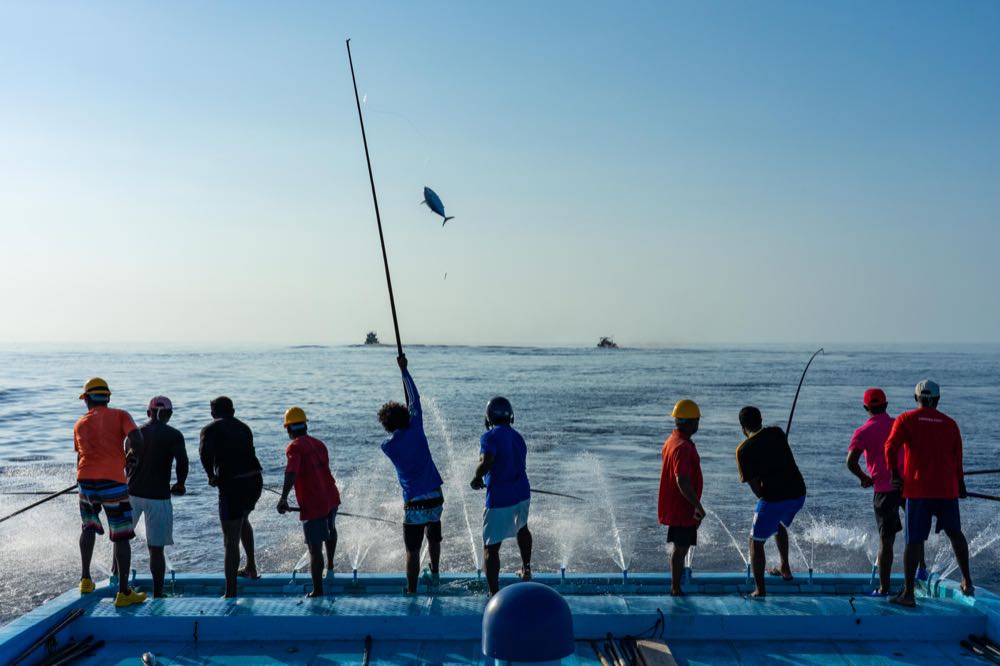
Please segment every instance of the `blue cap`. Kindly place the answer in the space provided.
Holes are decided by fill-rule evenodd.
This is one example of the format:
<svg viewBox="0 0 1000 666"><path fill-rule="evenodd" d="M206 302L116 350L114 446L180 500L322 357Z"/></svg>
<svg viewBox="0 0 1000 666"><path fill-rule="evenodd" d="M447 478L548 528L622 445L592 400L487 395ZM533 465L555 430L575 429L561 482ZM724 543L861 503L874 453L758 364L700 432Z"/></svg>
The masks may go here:
<svg viewBox="0 0 1000 666"><path fill-rule="evenodd" d="M514 584L502 589L491 598L484 612L482 626L482 649L485 656L500 660L535 663L555 661L569 656L575 652L572 617L569 605L560 594L547 585L532 582Z"/></svg>

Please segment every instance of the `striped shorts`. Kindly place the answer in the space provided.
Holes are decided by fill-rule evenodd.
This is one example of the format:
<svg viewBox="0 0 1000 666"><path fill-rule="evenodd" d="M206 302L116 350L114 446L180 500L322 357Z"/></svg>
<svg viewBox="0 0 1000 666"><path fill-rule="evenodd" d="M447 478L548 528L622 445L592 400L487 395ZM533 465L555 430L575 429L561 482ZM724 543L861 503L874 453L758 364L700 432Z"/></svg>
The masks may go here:
<svg viewBox="0 0 1000 666"><path fill-rule="evenodd" d="M104 529L99 516L102 506L106 512L110 530L110 540L114 542L131 540L135 536L133 527L132 512L127 485L116 481L102 480L79 480L78 484L79 494L79 506L83 531L104 534Z"/></svg>

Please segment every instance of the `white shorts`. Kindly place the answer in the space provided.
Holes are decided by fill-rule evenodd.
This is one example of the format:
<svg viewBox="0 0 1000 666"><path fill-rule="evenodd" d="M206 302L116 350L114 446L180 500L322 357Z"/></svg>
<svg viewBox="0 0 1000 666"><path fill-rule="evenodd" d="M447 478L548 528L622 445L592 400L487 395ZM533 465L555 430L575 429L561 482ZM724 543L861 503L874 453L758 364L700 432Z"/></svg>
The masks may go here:
<svg viewBox="0 0 1000 666"><path fill-rule="evenodd" d="M487 546L501 543L504 539L514 537L520 529L527 526L530 499L508 507L494 508L485 508L483 516L483 537L484 545Z"/></svg>
<svg viewBox="0 0 1000 666"><path fill-rule="evenodd" d="M134 524L138 526L140 517L144 515L144 521L146 540L149 546L161 547L173 544L172 534L173 526L173 515L171 499L159 500L130 496Z"/></svg>

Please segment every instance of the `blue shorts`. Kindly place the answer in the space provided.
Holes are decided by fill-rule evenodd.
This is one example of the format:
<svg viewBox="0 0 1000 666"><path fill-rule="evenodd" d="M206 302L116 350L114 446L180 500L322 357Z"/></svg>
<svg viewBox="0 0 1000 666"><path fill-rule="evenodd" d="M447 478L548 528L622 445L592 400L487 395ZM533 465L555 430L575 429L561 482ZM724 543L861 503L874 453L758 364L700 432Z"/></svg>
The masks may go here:
<svg viewBox="0 0 1000 666"><path fill-rule="evenodd" d="M327 516L302 522L305 540L305 544L322 544L329 540L336 533L335 522L338 509L333 509Z"/></svg>
<svg viewBox="0 0 1000 666"><path fill-rule="evenodd" d="M773 501L759 500L755 510L752 527L751 534L754 541L765 541L778 532L779 524L789 527L797 514L804 505L805 495L795 499L780 501Z"/></svg>
<svg viewBox="0 0 1000 666"><path fill-rule="evenodd" d="M932 517L937 517L935 533L939 533L943 530L947 532L960 531L961 527L958 499L932 499L916 498L906 500L904 535L906 544L924 543L929 537Z"/></svg>

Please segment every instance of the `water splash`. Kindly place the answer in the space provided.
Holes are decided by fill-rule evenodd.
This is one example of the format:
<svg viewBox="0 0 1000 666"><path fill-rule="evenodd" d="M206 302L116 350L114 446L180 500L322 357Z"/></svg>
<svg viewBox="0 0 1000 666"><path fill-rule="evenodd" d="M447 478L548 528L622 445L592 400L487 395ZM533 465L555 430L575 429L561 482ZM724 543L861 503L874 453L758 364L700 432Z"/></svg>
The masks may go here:
<svg viewBox="0 0 1000 666"><path fill-rule="evenodd" d="M342 507L354 513L375 516L392 515L392 509L398 506L400 499L394 471L386 458L380 454L372 463L358 470L341 485ZM379 552L385 555L385 564L389 564L392 551L390 544L398 543L399 538L390 524L344 517L337 520L337 530L342 536L338 541L346 546L345 551L353 569L362 569L373 548L379 544ZM381 566L383 562L377 562L374 568Z"/></svg>
<svg viewBox="0 0 1000 666"><path fill-rule="evenodd" d="M592 470L595 481L594 486L597 491L597 497L606 511L610 521L610 531L613 541L613 548L612 559L620 568L623 572L628 570L632 553L632 531L624 531L621 527L616 504L613 498L608 476L600 458L593 453L585 453L581 458L584 464Z"/></svg>
<svg viewBox="0 0 1000 666"><path fill-rule="evenodd" d="M998 541L1000 538L1000 516L996 516L981 530L969 541L969 554L970 560L978 555ZM958 564L950 548L950 541L947 539L943 539L947 544L947 548L939 549L939 554L944 550L951 555L949 564L943 571L941 575L942 579L948 577L958 569Z"/></svg>
<svg viewBox="0 0 1000 666"><path fill-rule="evenodd" d="M729 528L717 513L710 509L706 509L706 514L714 518L723 529L730 539L734 548L743 562L744 566L749 566L749 560L743 549L739 544Z"/></svg>
<svg viewBox="0 0 1000 666"><path fill-rule="evenodd" d="M471 559L475 569L481 569L479 548L477 546L476 532L473 528L469 507L470 500L469 495L472 491L467 480L472 477L472 470L467 469L468 465L456 454L454 440L450 429L436 400L431 397L424 397L423 402L426 413L431 417L430 422L433 436L444 443L447 457L447 465L445 469L446 483L449 489L449 495L457 492L462 512L463 521L468 536Z"/></svg>

